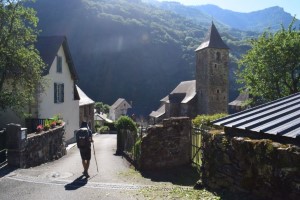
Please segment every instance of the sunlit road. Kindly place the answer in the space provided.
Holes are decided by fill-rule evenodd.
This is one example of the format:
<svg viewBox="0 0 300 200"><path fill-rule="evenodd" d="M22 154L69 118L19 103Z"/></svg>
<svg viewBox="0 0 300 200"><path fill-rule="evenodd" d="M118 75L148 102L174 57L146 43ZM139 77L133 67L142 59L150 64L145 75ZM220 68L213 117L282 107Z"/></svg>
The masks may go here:
<svg viewBox="0 0 300 200"><path fill-rule="evenodd" d="M126 159L119 156L114 155L116 151L116 135L96 135L94 138L95 143L96 157L98 163L99 173L97 169L94 156L92 155L91 163L89 173L91 177L88 180L82 179L82 167L79 152L76 146L70 149L66 156L58 160L41 165L33 168L12 170L5 168L0 169L0 200L20 199L24 200L47 199L51 200L70 199L119 199L142 199L134 195L138 190L151 183L149 180L136 180L128 177L131 169Z"/></svg>

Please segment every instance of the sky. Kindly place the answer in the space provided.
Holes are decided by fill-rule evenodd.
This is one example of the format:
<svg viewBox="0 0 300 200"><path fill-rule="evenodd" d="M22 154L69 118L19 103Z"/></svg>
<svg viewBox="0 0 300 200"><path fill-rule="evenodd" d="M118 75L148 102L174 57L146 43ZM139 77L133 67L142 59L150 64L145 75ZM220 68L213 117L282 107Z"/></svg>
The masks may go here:
<svg viewBox="0 0 300 200"><path fill-rule="evenodd" d="M185 5L200 5L213 4L218 6L224 9L226 9L239 12L249 12L256 11L275 6L279 6L283 8L286 12L290 13L293 17L295 14L297 19L300 19L300 1L298 0L157 0L160 1L175 1Z"/></svg>

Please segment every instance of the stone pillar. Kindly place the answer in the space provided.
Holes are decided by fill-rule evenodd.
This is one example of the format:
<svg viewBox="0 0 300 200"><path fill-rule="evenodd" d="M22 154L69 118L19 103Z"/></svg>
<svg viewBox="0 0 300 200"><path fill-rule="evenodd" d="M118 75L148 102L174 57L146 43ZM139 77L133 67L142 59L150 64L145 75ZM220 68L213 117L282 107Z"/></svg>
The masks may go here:
<svg viewBox="0 0 300 200"><path fill-rule="evenodd" d="M6 126L7 136L7 155L8 165L10 166L17 167L21 167L21 168L25 167L26 163L26 159L25 150L27 142L27 128L23 128L18 124L9 124Z"/></svg>

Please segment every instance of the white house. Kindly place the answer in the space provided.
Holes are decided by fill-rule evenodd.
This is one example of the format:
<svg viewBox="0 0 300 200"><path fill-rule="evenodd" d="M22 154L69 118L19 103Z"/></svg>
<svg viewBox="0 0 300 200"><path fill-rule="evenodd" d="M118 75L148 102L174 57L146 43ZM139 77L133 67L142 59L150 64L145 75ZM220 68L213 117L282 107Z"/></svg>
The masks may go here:
<svg viewBox="0 0 300 200"><path fill-rule="evenodd" d="M74 142L74 130L79 129L79 95L75 84L78 79L77 73L75 69L69 49L66 37L64 36L43 36L38 38L36 45L37 50L39 51L40 55L46 66L43 72L43 79L46 84L43 89L39 88L36 95L36 101L28 107L28 111L34 119L48 119L59 114L65 123L65 130L66 128L65 139L67 143ZM17 115L12 110L7 110L7 111L0 113L0 126L4 128L7 123L16 123L26 126L25 120ZM27 110L27 106L23 109Z"/></svg>
<svg viewBox="0 0 300 200"><path fill-rule="evenodd" d="M44 78L47 84L46 88L38 94L37 100L38 99L35 111L35 113L32 113L35 118L50 118L58 114L62 117L65 124L66 131L65 138L66 142L71 141L74 137L74 130L79 129L79 96L75 84L78 79L75 67L72 60L67 41L65 36L46 36L44 37L39 37L37 42L36 47L40 53L41 57L47 66L44 72Z"/></svg>
<svg viewBox="0 0 300 200"><path fill-rule="evenodd" d="M127 114L127 110L130 108L132 108L130 104L124 99L123 98L119 98L112 106L110 106L109 114L109 118L114 121L116 121L120 116L125 115Z"/></svg>

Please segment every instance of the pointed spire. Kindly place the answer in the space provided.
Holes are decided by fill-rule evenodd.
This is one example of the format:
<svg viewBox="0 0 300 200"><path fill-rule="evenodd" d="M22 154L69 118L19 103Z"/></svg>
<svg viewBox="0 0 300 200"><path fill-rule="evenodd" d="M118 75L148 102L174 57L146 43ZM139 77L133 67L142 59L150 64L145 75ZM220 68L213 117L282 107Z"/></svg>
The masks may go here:
<svg viewBox="0 0 300 200"><path fill-rule="evenodd" d="M198 51L205 48L212 48L225 49L229 49L227 45L225 44L220 35L213 22L212 23L211 28L203 42L201 44L195 51Z"/></svg>

